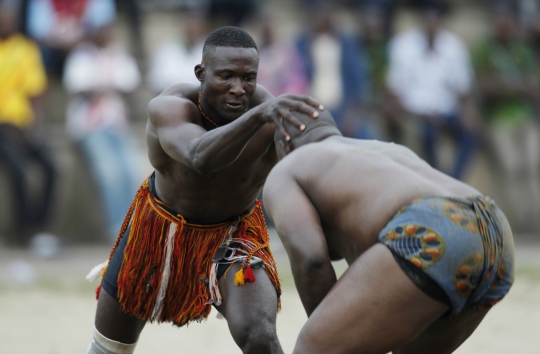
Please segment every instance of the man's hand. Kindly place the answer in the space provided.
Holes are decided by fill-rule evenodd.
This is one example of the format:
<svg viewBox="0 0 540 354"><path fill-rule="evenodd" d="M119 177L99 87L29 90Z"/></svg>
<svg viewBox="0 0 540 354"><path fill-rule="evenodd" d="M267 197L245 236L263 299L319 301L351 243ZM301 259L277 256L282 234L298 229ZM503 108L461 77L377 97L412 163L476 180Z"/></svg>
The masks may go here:
<svg viewBox="0 0 540 354"><path fill-rule="evenodd" d="M267 101L254 108L258 117L266 123L274 123L276 127L285 138L286 142L290 140L290 136L284 125L284 121L286 121L294 126L301 131L305 130L306 126L292 115L291 116L290 111L297 111L305 114L315 119L319 116L318 110L322 111L325 108L313 98L306 96L288 94L284 94Z"/></svg>

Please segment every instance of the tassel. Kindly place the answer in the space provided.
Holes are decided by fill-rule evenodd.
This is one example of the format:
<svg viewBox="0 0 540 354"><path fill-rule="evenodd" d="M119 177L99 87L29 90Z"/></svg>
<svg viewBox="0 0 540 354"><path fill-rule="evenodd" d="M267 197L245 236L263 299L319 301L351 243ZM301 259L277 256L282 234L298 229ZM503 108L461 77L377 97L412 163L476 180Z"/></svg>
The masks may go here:
<svg viewBox="0 0 540 354"><path fill-rule="evenodd" d="M245 271L244 276L244 280L250 282L255 282L256 280L255 276L250 265L248 265Z"/></svg>
<svg viewBox="0 0 540 354"><path fill-rule="evenodd" d="M104 277L104 272L106 271L109 260L106 261L96 266L90 271L86 277L87 280L91 282L95 281L100 275Z"/></svg>
<svg viewBox="0 0 540 354"><path fill-rule="evenodd" d="M96 289L95 294L96 292L96 300L100 299L99 298L102 287L102 285L99 285Z"/></svg>
<svg viewBox="0 0 540 354"><path fill-rule="evenodd" d="M242 267L238 272L236 272L235 276L235 280L234 282L235 286L243 286L244 284L244 275Z"/></svg>

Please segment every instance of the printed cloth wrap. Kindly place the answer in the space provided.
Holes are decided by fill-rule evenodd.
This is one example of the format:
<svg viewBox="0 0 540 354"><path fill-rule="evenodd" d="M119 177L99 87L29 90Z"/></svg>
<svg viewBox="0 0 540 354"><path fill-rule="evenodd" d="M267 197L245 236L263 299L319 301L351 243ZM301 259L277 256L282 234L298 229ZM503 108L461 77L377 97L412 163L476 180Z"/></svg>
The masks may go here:
<svg viewBox="0 0 540 354"><path fill-rule="evenodd" d="M400 209L394 217L379 234L379 241L423 271L437 283L447 295L452 305L452 312L459 313L466 307L489 308L502 299L508 292L514 281L514 248L512 234L506 218L494 201L487 197L476 196L468 198L427 197L418 199Z"/></svg>

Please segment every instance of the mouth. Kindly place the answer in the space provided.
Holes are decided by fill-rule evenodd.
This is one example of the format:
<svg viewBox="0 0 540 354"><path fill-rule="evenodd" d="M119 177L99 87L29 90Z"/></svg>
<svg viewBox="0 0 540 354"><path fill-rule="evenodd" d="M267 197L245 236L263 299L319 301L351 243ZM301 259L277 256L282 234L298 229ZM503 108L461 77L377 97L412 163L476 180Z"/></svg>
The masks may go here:
<svg viewBox="0 0 540 354"><path fill-rule="evenodd" d="M239 110L243 109L244 105L242 103L238 102L234 102L230 101L232 102L225 102L225 106L232 110Z"/></svg>

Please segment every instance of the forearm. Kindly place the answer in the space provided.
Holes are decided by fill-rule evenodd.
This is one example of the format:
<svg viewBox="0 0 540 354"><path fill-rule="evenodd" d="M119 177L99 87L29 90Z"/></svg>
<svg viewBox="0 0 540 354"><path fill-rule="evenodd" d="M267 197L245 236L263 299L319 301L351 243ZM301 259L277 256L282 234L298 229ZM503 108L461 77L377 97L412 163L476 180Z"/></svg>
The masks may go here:
<svg viewBox="0 0 540 354"><path fill-rule="evenodd" d="M255 113L249 111L231 123L208 132L193 141L190 145L189 151L192 158L193 166L197 171L204 174L215 172L228 166L238 158L246 146L259 130L263 127L265 123L254 116Z"/></svg>
<svg viewBox="0 0 540 354"><path fill-rule="evenodd" d="M333 266L329 260L321 261L316 260L313 262L307 262L301 266L301 264L293 265L293 275L295 280L295 284L300 296L303 305L306 312L309 317L325 297L336 282L337 278Z"/></svg>

